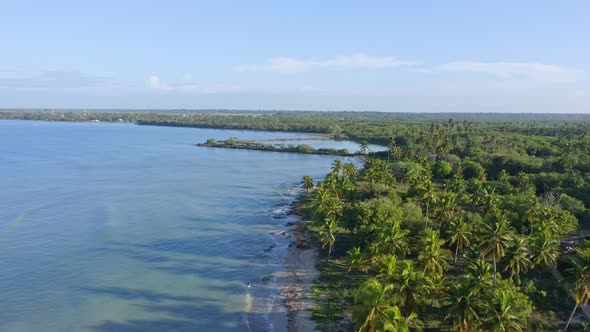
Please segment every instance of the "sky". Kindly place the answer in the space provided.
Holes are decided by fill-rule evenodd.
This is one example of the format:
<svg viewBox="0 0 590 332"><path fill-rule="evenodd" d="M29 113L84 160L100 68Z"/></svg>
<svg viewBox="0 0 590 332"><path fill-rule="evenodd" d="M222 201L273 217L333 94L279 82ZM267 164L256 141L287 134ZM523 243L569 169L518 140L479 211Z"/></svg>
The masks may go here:
<svg viewBox="0 0 590 332"><path fill-rule="evenodd" d="M59 1L0 1L0 108L177 109L219 109L420 112L519 112L590 113L590 2L585 0L557 1L472 1L316 1L174 1Z"/></svg>

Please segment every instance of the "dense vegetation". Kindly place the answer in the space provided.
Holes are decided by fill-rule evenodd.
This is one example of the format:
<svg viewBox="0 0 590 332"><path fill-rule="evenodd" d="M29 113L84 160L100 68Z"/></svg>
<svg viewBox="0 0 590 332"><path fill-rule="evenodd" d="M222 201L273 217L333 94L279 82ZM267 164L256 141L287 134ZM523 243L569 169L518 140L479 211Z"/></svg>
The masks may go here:
<svg viewBox="0 0 590 332"><path fill-rule="evenodd" d="M495 126L449 122L434 123L425 127L407 125L405 130L389 138L389 150L369 160L360 174L352 165L335 160L331 173L315 188L309 208L312 225L330 258L324 261L323 275L316 287L318 306L313 314L323 330L346 329L345 318L350 314L351 325L362 331L405 331L411 328L453 329L461 331L518 331L563 329L571 321L579 306L586 303L590 294L590 244L581 240L578 224L587 228L588 218L590 170L587 157L590 144L587 125L576 124L532 126L508 125L502 132ZM568 283L560 282L562 272L570 279ZM307 176L303 184L308 190L311 185ZM575 328L588 327L585 323L577 323Z"/></svg>
<svg viewBox="0 0 590 332"><path fill-rule="evenodd" d="M582 239L590 222L590 115L343 113L229 111L109 112L27 111L0 111L0 118L37 120L134 122L138 124L321 133L366 142L386 144L390 151L373 154L361 171L336 159L331 173L317 185L308 175L302 183L310 194L309 215L314 221L311 226L324 246L326 258L321 266L322 276L315 287L318 307L313 311L319 327L325 330L354 328L366 331L403 331L413 328L471 331L485 330L510 331L576 329L589 328L578 307L587 303L590 295L590 245ZM563 273L566 282L558 282ZM581 320L572 319L577 312Z"/></svg>

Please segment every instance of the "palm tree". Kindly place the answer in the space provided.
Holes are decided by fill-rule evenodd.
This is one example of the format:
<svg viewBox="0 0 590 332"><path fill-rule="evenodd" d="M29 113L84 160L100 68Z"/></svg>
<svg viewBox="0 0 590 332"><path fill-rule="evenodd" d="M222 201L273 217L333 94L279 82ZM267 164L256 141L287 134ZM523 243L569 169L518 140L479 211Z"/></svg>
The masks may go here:
<svg viewBox="0 0 590 332"><path fill-rule="evenodd" d="M395 223L392 225L388 224L384 225L383 229L379 232L377 244L378 250L383 252L390 253L394 254L401 258L405 257L406 255L410 254L409 244L407 237L410 231L405 229L402 229L400 223Z"/></svg>
<svg viewBox="0 0 590 332"><path fill-rule="evenodd" d="M321 184L322 188L329 191L331 193L338 198L339 198L343 197L344 189L345 191L344 184L344 183L340 177L333 173L329 173Z"/></svg>
<svg viewBox="0 0 590 332"><path fill-rule="evenodd" d="M368 144L369 143L365 140L364 140L360 142L360 152L366 156L370 150Z"/></svg>
<svg viewBox="0 0 590 332"><path fill-rule="evenodd" d="M380 257L379 256L377 264L379 269L379 273L376 278L383 278L390 283L397 275L397 257L394 255L384 255Z"/></svg>
<svg viewBox="0 0 590 332"><path fill-rule="evenodd" d="M531 249L532 254L532 258L535 264L540 265L543 269L547 269L550 267L555 266L557 258L559 254L559 241L548 230L544 229L538 233L533 236L532 241Z"/></svg>
<svg viewBox="0 0 590 332"><path fill-rule="evenodd" d="M362 323L358 332L367 331L375 331L375 326L378 320L385 316L385 311L390 307L389 302L388 291L392 286L384 286L382 283L375 279L368 279L355 293L354 299L356 304L353 310L353 318L357 321Z"/></svg>
<svg viewBox="0 0 590 332"><path fill-rule="evenodd" d="M541 213L540 222L540 228L545 231L549 231L552 234L562 234L566 232L564 225L562 225L557 217L558 213L556 208L544 205L542 209L540 215Z"/></svg>
<svg viewBox="0 0 590 332"><path fill-rule="evenodd" d="M390 150L391 154L395 161L399 161L402 156L403 152L403 150L401 147L397 146L394 146L390 148Z"/></svg>
<svg viewBox="0 0 590 332"><path fill-rule="evenodd" d="M335 236L337 225L336 221L334 217L327 217L324 221L319 231L321 236L321 240L323 247L328 246L328 256L330 256L333 250L333 246L336 239Z"/></svg>
<svg viewBox="0 0 590 332"><path fill-rule="evenodd" d="M474 187L472 191L473 193L469 195L470 200L473 207L479 209L477 210L483 211L483 207L485 204L485 195L487 195L487 189L484 188L481 182L482 181L475 180L474 179L473 184Z"/></svg>
<svg viewBox="0 0 590 332"><path fill-rule="evenodd" d="M426 207L425 230L428 226L429 214L429 209L430 205L437 202L437 197L431 180L427 178L422 185L422 189L421 200L425 203Z"/></svg>
<svg viewBox="0 0 590 332"><path fill-rule="evenodd" d="M391 184L395 179L388 165L385 161L376 159L370 159L365 165L363 174L365 181L372 185L379 184Z"/></svg>
<svg viewBox="0 0 590 332"><path fill-rule="evenodd" d="M391 155L393 150L396 146L395 138L392 136L390 136L388 141L388 145L389 149L388 152L388 163L389 165Z"/></svg>
<svg viewBox="0 0 590 332"><path fill-rule="evenodd" d="M572 288L574 296L576 302L571 314L564 329L565 332L569 326L574 315L578 307L586 305L590 298L590 249L581 249L577 248L570 257L572 267L566 270L568 279L573 284Z"/></svg>
<svg viewBox="0 0 590 332"><path fill-rule="evenodd" d="M524 194L530 195L534 195L536 189L534 184L531 179L531 176L527 173L522 171L521 170L516 177L518 180L518 187L520 192Z"/></svg>
<svg viewBox="0 0 590 332"><path fill-rule="evenodd" d="M434 274L430 275L425 275L425 282L424 289L431 298L431 306L433 306L435 300L439 303L440 296L446 293L447 289L446 278L441 275Z"/></svg>
<svg viewBox="0 0 590 332"><path fill-rule="evenodd" d="M452 179L447 180L445 184L448 189L449 190L454 192L458 194L463 194L466 188L465 181L462 177L462 175L457 176L456 172Z"/></svg>
<svg viewBox="0 0 590 332"><path fill-rule="evenodd" d="M530 234L532 234L534 229L534 227L539 221L540 223L540 217L542 209L542 205L539 202L536 196L533 196L532 198L528 200L529 207L527 211L526 212L525 218L530 225Z"/></svg>
<svg viewBox="0 0 590 332"><path fill-rule="evenodd" d="M330 217L336 217L340 216L344 207L342 201L329 190L322 187L316 191L315 197L313 201L314 213L317 220L323 222L325 218Z"/></svg>
<svg viewBox="0 0 590 332"><path fill-rule="evenodd" d="M449 233L450 235L449 240L449 244L451 245L455 244L454 264L456 264L458 255L460 251L462 252L464 247L469 246L471 243L470 239L472 235L470 224L466 223L464 219L459 217L455 217L449 225Z"/></svg>
<svg viewBox="0 0 590 332"><path fill-rule="evenodd" d="M483 213L484 215L489 212L495 210L499 202L499 198L495 191L496 190L492 188L490 191L488 191L484 189L484 202Z"/></svg>
<svg viewBox="0 0 590 332"><path fill-rule="evenodd" d="M403 307L406 312L414 312L417 304L421 300L420 293L423 287L424 278L423 274L415 270L412 261L405 260L398 263L397 293L403 301Z"/></svg>
<svg viewBox="0 0 590 332"><path fill-rule="evenodd" d="M457 200L458 196L456 193L452 192L445 191L439 196L437 210L440 219L445 223L452 219L456 212L458 208Z"/></svg>
<svg viewBox="0 0 590 332"><path fill-rule="evenodd" d="M532 307L526 295L512 290L500 290L494 292L493 298L489 302L484 302L483 309L484 312L481 318L485 330L502 332L507 331L515 331L519 332L525 330L529 316L532 312Z"/></svg>
<svg viewBox="0 0 590 332"><path fill-rule="evenodd" d="M506 259L506 266L505 271L509 271L511 279L515 275L519 275L520 273L525 272L533 265L530 259L530 252L528 246L527 239L523 236L516 236L513 242Z"/></svg>
<svg viewBox="0 0 590 332"><path fill-rule="evenodd" d="M420 189L422 189L421 183L426 181L430 179L430 175L428 171L418 163L411 162L405 165L405 175L404 177L410 185L418 187Z"/></svg>
<svg viewBox="0 0 590 332"><path fill-rule="evenodd" d="M494 286L496 286L497 262L499 260L505 256L505 250L512 241L514 232L506 216L500 212L496 212L493 219L489 222L484 224L482 238L483 236L483 243L481 249L482 254L486 256L491 256L493 260L494 274Z"/></svg>
<svg viewBox="0 0 590 332"><path fill-rule="evenodd" d="M470 263L467 267L467 271L469 278L470 284L473 289L473 292L478 294L488 289L492 286L492 266L486 259L482 257L478 257Z"/></svg>
<svg viewBox="0 0 590 332"><path fill-rule="evenodd" d="M477 207L482 211L482 215L486 215L487 213L495 210L497 205L499 201L498 195L495 193L495 189L488 190L488 189L483 187L481 181L477 181L476 184L477 188L472 200L473 204Z"/></svg>
<svg viewBox="0 0 590 332"><path fill-rule="evenodd" d="M442 246L445 241L440 238L439 231L430 229L427 229L423 234L421 238L423 248L418 256L418 260L424 265L424 274L431 274L442 275L447 265L445 259L450 258L450 253L447 249L443 249Z"/></svg>
<svg viewBox="0 0 590 332"><path fill-rule="evenodd" d="M492 266L483 257L479 257L470 263L467 268L468 275L470 278L470 286L473 290L474 293L478 293L490 287L492 278L491 273Z"/></svg>
<svg viewBox="0 0 590 332"><path fill-rule="evenodd" d="M353 269L357 269L358 271L365 272L368 270L368 261L366 256L365 253L363 253L359 247L353 247L352 249L347 252L348 256L349 263L349 267L348 271L351 271Z"/></svg>
<svg viewBox="0 0 590 332"><path fill-rule="evenodd" d="M307 192L312 191L310 190L314 188L314 183L312 177L309 175L304 175L302 181L302 186Z"/></svg>
<svg viewBox="0 0 590 332"><path fill-rule="evenodd" d="M410 322L418 316L413 312L407 317L403 316L400 309L396 306L391 306L393 307L386 308L383 313L384 314L383 321L380 325L379 330L386 332L408 332Z"/></svg>
<svg viewBox="0 0 590 332"><path fill-rule="evenodd" d="M444 310L447 314L445 318L446 321L451 321L454 328L457 328L459 332L466 332L475 330L479 317L477 312L479 300L477 296L475 296L472 285L472 279L468 276L464 276L456 283L451 284L449 292L444 301L445 305Z"/></svg>
<svg viewBox="0 0 590 332"><path fill-rule="evenodd" d="M345 163L343 171L344 175L350 179L353 179L357 177L358 173L358 171L353 163Z"/></svg>
<svg viewBox="0 0 590 332"><path fill-rule="evenodd" d="M344 167L341 159L340 158L336 158L332 164L332 166L331 173L338 177L342 176L343 171Z"/></svg>

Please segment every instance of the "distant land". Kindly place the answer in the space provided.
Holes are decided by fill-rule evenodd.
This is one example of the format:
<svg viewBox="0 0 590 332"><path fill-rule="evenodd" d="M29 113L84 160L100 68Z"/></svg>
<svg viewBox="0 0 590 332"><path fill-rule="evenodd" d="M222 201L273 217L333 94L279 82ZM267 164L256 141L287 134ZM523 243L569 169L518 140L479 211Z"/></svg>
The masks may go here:
<svg viewBox="0 0 590 332"><path fill-rule="evenodd" d="M80 109L58 108L0 108L0 119L7 119L16 117L46 114L63 113L91 113L95 115L100 114L151 114L174 115L180 114L201 115L219 115L258 116L262 115L269 116L294 117L306 116L313 117L342 118L381 119L385 119L437 121L450 119L464 121L580 121L590 121L590 113L546 113L524 112L513 113L495 112L399 112L351 111L292 110L269 110L239 109L118 109Z"/></svg>
<svg viewBox="0 0 590 332"><path fill-rule="evenodd" d="M0 119L9 120L59 121L74 122L120 122L147 125L181 127L208 128L328 134L338 139L346 139L358 142L366 141L370 143L388 145L392 136L401 136L400 132L406 130L408 125L415 125L426 130L434 123L457 122L469 122L473 125L501 132L526 132L540 134L551 132L556 125L573 126L590 123L590 114L508 113L419 113L304 111L242 110L224 110L220 109L186 110L175 109L165 110L116 110L36 109L0 109Z"/></svg>

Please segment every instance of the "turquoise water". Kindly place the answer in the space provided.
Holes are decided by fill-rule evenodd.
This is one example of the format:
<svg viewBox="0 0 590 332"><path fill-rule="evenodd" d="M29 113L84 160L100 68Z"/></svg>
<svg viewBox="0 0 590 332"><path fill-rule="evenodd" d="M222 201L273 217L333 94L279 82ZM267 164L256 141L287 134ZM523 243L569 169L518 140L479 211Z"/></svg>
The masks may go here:
<svg viewBox="0 0 590 332"><path fill-rule="evenodd" d="M333 158L324 156L194 147L209 138L224 139L233 136L245 139L260 139L302 137L296 134L140 126L129 124L70 123L15 121L0 121L0 291L0 331L245 331L253 320L269 321L265 305L252 309L252 302L271 304L273 294L256 285L273 282L269 276L281 268L288 241L283 235L274 235L285 229L284 212L297 193L298 182L304 173L320 179L328 172ZM356 150L357 144L344 142L339 146ZM322 141L310 141L311 146L322 147Z"/></svg>

